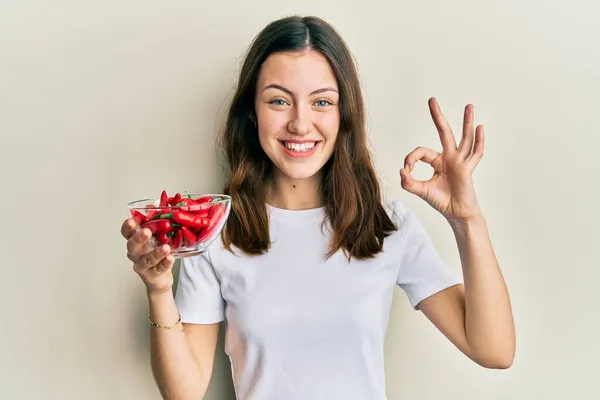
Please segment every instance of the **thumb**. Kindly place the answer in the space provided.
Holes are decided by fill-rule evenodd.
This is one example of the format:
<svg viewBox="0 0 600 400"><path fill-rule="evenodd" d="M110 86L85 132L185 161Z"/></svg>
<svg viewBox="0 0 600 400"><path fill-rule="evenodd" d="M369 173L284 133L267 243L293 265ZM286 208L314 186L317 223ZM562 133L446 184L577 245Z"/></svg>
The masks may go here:
<svg viewBox="0 0 600 400"><path fill-rule="evenodd" d="M401 187L407 191L422 198L425 198L427 191L425 182L420 181L413 178L407 168L400 169Z"/></svg>

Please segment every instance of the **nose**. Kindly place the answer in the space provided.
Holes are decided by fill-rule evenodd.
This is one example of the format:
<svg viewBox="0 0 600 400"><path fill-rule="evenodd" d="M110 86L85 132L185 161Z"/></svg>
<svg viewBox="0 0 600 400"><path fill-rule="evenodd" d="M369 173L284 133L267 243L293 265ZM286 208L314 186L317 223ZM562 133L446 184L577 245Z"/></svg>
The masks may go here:
<svg viewBox="0 0 600 400"><path fill-rule="evenodd" d="M305 135L309 134L312 130L312 124L310 112L299 107L297 107L291 119L288 123L288 131L295 134L300 135Z"/></svg>

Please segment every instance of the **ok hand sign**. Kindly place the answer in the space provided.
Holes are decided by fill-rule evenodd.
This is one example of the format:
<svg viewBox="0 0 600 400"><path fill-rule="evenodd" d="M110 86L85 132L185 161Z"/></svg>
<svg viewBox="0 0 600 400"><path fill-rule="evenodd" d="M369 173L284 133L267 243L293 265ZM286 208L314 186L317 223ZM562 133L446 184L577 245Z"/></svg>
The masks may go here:
<svg viewBox="0 0 600 400"><path fill-rule="evenodd" d="M470 220L480 213L472 180L472 173L482 157L484 150L484 139L483 128L480 124L475 130L473 125L474 115L474 108L470 104L465 107L461 143L457 146L453 132L444 117L435 98L430 98L429 105L431 115L440 137L442 148L441 153L432 149L422 147L418 147L406 156L404 166L400 171L402 188L413 194L419 196L450 221ZM414 166L417 161L422 161L432 166L434 170L433 176L426 181L415 180L411 175Z"/></svg>

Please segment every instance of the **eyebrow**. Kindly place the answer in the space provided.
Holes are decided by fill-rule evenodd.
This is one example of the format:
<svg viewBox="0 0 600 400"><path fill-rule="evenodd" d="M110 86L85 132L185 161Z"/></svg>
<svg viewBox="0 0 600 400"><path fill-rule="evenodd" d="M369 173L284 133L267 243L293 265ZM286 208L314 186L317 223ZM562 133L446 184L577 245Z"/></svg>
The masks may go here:
<svg viewBox="0 0 600 400"><path fill-rule="evenodd" d="M280 85L276 84L268 84L263 90L263 92L268 89L271 88L277 89L287 93L290 95L294 94L288 89ZM332 87L323 87L325 88L318 89L310 93L310 95L331 91L338 93L338 91Z"/></svg>

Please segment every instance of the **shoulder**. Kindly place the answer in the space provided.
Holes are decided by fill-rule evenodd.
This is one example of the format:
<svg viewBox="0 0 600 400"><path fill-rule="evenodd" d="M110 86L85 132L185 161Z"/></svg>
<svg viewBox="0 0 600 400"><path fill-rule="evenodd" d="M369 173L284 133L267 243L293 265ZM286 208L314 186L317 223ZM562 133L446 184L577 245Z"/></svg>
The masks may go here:
<svg viewBox="0 0 600 400"><path fill-rule="evenodd" d="M401 245L402 249L407 247L417 243L429 242L431 240L424 226L419 218L414 211L410 208L401 200L397 198L385 197L382 201L383 206L391 220L396 227L396 231L388 237L388 241L395 242L396 245Z"/></svg>
<svg viewBox="0 0 600 400"><path fill-rule="evenodd" d="M382 205L388 216L392 221L398 230L402 230L405 224L406 224L414 217L414 213L408 208L404 202L397 198L386 196L382 198Z"/></svg>
<svg viewBox="0 0 600 400"><path fill-rule="evenodd" d="M221 232L208 247L206 251L202 255L213 267L218 274L224 265L233 265L241 263L243 264L247 260L249 256L245 254L242 250L233 244L231 244L229 248L226 248L223 242L222 234Z"/></svg>
<svg viewBox="0 0 600 400"><path fill-rule="evenodd" d="M226 250L222 244L221 235L219 234L207 248L206 251L192 256L184 257L181 260L181 266L185 268L191 269L204 268L208 267L213 268L217 260L221 257L220 253Z"/></svg>

